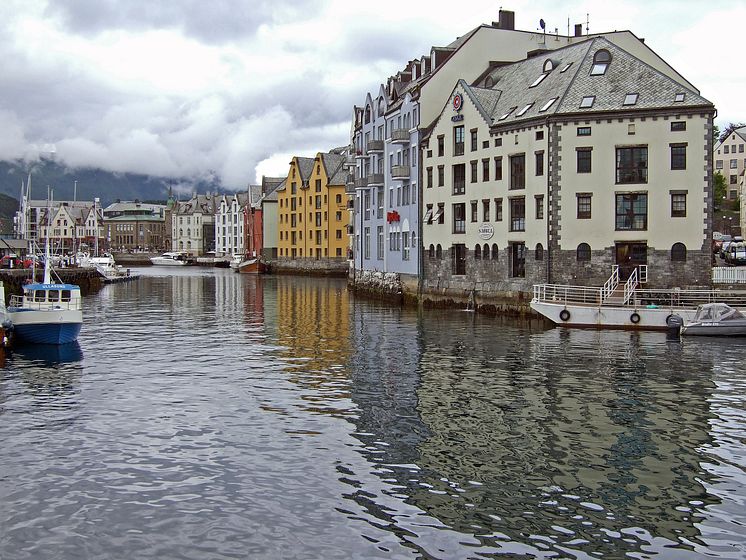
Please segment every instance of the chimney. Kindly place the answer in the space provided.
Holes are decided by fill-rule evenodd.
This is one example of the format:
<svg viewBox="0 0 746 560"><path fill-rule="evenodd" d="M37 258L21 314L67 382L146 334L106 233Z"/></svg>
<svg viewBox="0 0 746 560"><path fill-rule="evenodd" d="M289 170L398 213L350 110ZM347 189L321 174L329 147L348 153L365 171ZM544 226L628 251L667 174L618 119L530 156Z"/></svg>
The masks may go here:
<svg viewBox="0 0 746 560"><path fill-rule="evenodd" d="M499 15L498 28L506 30L515 30L515 14L513 11L505 10L499 10Z"/></svg>
<svg viewBox="0 0 746 560"><path fill-rule="evenodd" d="M574 36L577 37L581 37L583 33L582 32L582 24L575 24L574 29Z"/></svg>

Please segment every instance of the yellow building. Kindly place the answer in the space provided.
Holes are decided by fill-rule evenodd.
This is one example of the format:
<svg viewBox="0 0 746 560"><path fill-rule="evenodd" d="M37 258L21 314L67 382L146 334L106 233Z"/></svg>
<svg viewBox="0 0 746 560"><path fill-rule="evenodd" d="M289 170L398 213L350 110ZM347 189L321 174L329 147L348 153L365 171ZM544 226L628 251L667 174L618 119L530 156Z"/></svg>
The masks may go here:
<svg viewBox="0 0 746 560"><path fill-rule="evenodd" d="M348 242L346 231L349 220L349 214L347 210L345 188L346 174L344 155L333 153L318 153L315 158L294 157L290 164L289 174L285 186L278 190L279 215L278 232L279 230L278 255L279 259L345 259Z"/></svg>

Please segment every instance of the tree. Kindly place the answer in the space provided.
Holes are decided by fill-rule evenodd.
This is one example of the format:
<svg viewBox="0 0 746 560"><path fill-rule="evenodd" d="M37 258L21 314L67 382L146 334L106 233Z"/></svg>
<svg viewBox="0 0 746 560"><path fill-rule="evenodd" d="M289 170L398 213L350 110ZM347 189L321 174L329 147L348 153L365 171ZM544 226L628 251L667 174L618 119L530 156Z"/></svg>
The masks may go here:
<svg viewBox="0 0 746 560"><path fill-rule="evenodd" d="M713 147L718 144L719 140L720 134L719 126L714 124L713 123L712 135Z"/></svg>
<svg viewBox="0 0 746 560"><path fill-rule="evenodd" d="M713 207L716 211L720 209L723 202L727 195L727 189L725 177L719 171L714 174L713 179L713 194L714 198Z"/></svg>
<svg viewBox="0 0 746 560"><path fill-rule="evenodd" d="M730 122L726 127L720 135L718 141L722 142L730 136L735 130L740 128L746 126L746 123L741 122L739 123L734 123Z"/></svg>

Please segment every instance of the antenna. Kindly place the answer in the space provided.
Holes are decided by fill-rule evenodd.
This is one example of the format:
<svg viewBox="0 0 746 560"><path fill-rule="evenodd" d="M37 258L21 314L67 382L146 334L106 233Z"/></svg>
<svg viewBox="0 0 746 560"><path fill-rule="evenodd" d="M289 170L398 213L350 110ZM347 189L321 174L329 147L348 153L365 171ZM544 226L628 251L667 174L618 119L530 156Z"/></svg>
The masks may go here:
<svg viewBox="0 0 746 560"><path fill-rule="evenodd" d="M589 13L587 13L586 16L587 16L586 23L586 35L590 34L589 33Z"/></svg>

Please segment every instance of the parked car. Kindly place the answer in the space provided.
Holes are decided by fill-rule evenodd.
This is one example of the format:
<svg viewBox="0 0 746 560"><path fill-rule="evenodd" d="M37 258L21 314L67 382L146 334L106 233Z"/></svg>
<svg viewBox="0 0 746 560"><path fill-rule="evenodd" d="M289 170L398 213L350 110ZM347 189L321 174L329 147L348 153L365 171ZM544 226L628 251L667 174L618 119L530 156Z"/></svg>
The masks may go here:
<svg viewBox="0 0 746 560"><path fill-rule="evenodd" d="M746 265L746 244L742 241L734 241L730 242L725 254L725 261L729 264L735 266L742 265Z"/></svg>
<svg viewBox="0 0 746 560"><path fill-rule="evenodd" d="M720 234L718 238L713 235L713 241L712 245L714 254L717 254L722 257L723 256L722 252L723 244L731 241L731 235L726 235Z"/></svg>
<svg viewBox="0 0 746 560"><path fill-rule="evenodd" d="M719 256L724 259L728 249L729 245L735 240L739 240L738 237L732 237L729 235L724 235L719 252ZM742 237L740 240L742 241Z"/></svg>

